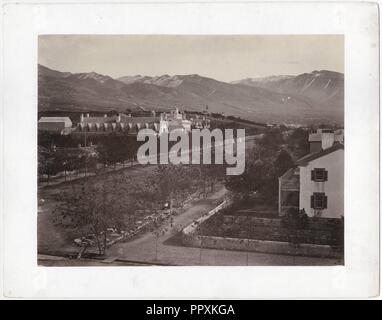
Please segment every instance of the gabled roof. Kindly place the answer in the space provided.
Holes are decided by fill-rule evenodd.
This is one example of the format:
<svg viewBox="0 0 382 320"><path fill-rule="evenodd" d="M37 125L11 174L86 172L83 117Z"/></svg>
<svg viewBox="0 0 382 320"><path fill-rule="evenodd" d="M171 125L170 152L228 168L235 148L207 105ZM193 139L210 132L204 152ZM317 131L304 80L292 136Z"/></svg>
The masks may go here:
<svg viewBox="0 0 382 320"><path fill-rule="evenodd" d="M344 150L344 146L342 143L336 142L332 145L332 147L325 149L315 153L311 153L297 160L296 165L300 166L304 166L308 164L310 161L314 160L331 153L336 151L340 149Z"/></svg>
<svg viewBox="0 0 382 320"><path fill-rule="evenodd" d="M280 188L283 190L299 190L300 184L300 175L299 168L293 167L288 170L279 178L280 184Z"/></svg>
<svg viewBox="0 0 382 320"><path fill-rule="evenodd" d="M45 122L71 122L70 118L68 117L41 117L38 122L42 123Z"/></svg>
<svg viewBox="0 0 382 320"><path fill-rule="evenodd" d="M130 123L134 124L139 123L143 125L143 124L148 123L159 123L160 119L159 117L122 117L121 115L121 123Z"/></svg>

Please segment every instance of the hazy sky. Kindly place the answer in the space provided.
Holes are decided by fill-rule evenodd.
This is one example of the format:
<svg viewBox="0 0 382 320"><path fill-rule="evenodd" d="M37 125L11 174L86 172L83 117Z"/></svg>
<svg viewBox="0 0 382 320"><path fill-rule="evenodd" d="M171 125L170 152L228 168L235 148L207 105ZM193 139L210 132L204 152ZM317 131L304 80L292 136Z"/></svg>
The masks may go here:
<svg viewBox="0 0 382 320"><path fill-rule="evenodd" d="M45 35L39 37L39 63L56 70L74 72L95 72L111 76L115 78L128 75L145 75L154 76L166 74L172 75L181 74L197 74L214 78L223 81L231 81L251 77L259 77L273 75L297 74L323 69L344 72L344 39L342 35L325 35L291 36L286 35L262 36L147 36L135 35L131 36L121 35L114 36L106 35Z"/></svg>

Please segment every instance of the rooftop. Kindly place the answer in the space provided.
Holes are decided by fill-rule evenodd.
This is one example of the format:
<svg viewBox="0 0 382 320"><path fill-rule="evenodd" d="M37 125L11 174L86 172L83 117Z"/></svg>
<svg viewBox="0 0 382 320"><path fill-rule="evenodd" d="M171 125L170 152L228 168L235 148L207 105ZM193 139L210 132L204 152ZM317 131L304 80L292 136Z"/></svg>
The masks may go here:
<svg viewBox="0 0 382 320"><path fill-rule="evenodd" d="M342 149L343 150L344 149L344 145L343 144L339 142L335 142L332 146L326 149L322 150L318 152L308 154L305 156L297 160L296 164L299 166L303 166L307 165L310 161L314 160L331 153L338 150Z"/></svg>
<svg viewBox="0 0 382 320"><path fill-rule="evenodd" d="M68 117L41 117L39 120L40 124L42 122L65 122L69 121L71 122L70 118Z"/></svg>
<svg viewBox="0 0 382 320"><path fill-rule="evenodd" d="M300 173L298 168L291 168L283 174L280 178L280 186L282 190L299 190L300 184Z"/></svg>
<svg viewBox="0 0 382 320"><path fill-rule="evenodd" d="M83 118L83 122L84 124L91 123L111 123L116 121L116 116L112 116L110 117L85 117Z"/></svg>

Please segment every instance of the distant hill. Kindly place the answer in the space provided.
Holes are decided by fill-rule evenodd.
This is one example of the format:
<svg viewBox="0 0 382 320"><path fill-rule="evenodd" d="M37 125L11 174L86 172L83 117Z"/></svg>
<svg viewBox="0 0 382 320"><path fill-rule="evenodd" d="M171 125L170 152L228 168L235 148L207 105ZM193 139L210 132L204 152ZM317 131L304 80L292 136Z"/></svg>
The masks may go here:
<svg viewBox="0 0 382 320"><path fill-rule="evenodd" d="M38 73L39 77L38 97L39 101L39 111L56 110L83 110L106 111L112 110L123 111L127 109L133 110L143 108L147 110L153 109L170 110L176 106L182 109L201 111L205 110L207 105L210 112L223 113L257 121L287 121L311 122L317 118L331 120L341 120L343 116L343 107L328 107L321 104L325 97L323 92L319 103L308 95L292 89L283 91L281 85L273 87L267 82L254 79L248 79L233 83L222 82L195 74L187 75L165 75L153 77L139 75L122 77L118 79L114 79L108 76L95 73L77 73L61 72L39 65ZM313 91L306 90L306 92L314 96ZM295 88L288 84L285 88Z"/></svg>

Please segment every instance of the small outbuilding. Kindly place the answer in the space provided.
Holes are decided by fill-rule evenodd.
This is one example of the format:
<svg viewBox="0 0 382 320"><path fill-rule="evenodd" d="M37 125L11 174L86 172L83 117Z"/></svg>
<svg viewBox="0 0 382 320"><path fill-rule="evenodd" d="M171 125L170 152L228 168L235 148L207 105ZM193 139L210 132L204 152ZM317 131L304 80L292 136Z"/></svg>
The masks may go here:
<svg viewBox="0 0 382 320"><path fill-rule="evenodd" d="M38 122L38 129L40 130L44 130L52 132L56 132L61 133L65 129L71 128L72 126L72 122L69 117L41 117Z"/></svg>

